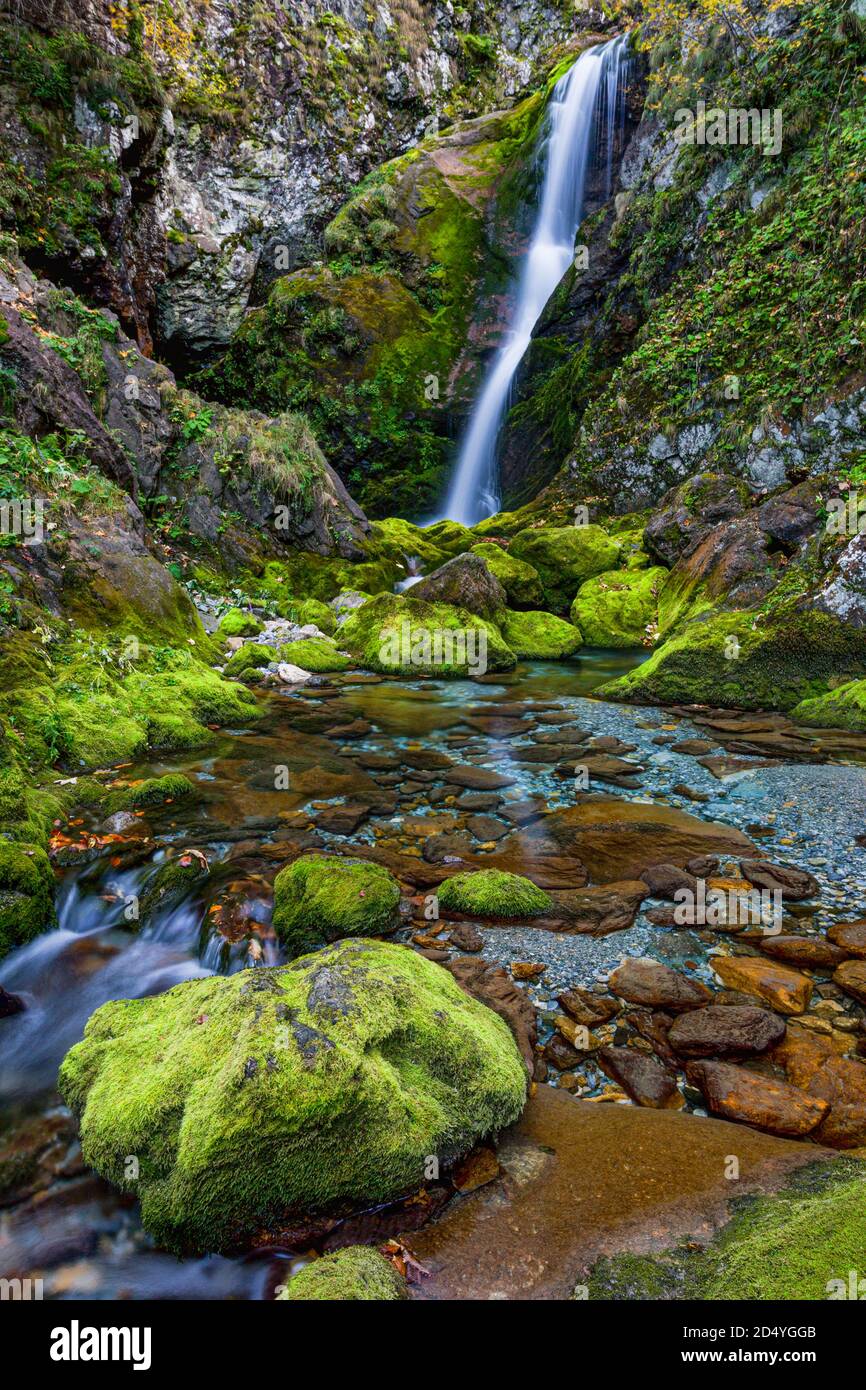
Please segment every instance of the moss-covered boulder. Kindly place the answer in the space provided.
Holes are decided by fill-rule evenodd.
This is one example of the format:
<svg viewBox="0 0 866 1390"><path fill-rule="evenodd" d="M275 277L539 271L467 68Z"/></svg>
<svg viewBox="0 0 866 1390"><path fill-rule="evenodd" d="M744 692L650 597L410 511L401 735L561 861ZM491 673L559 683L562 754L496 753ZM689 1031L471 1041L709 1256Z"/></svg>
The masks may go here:
<svg viewBox="0 0 866 1390"><path fill-rule="evenodd" d="M364 666L374 671L411 676L463 677L514 668L516 659L495 625L462 609L394 595L380 595L356 610L341 628L339 641Z"/></svg>
<svg viewBox="0 0 866 1390"><path fill-rule="evenodd" d="M262 629L262 623L251 614L239 608L235 607L230 609L225 613L220 621L218 629L219 635L226 638L235 637L249 637L257 635Z"/></svg>
<svg viewBox="0 0 866 1390"><path fill-rule="evenodd" d="M840 675L862 675L866 670L866 646L861 632L822 612L794 610L785 615L746 611L704 613L658 647L646 662L594 692L604 698L642 703L701 703L718 707L782 709L786 711L826 689L827 681Z"/></svg>
<svg viewBox="0 0 866 1390"><path fill-rule="evenodd" d="M804 700L791 711L792 718L803 724L824 728L839 728L858 732L866 731L866 679L847 682L823 694Z"/></svg>
<svg viewBox="0 0 866 1390"><path fill-rule="evenodd" d="M9 951L28 942L53 921L54 875L47 855L43 849L35 845L0 840L0 958Z"/></svg>
<svg viewBox="0 0 866 1390"><path fill-rule="evenodd" d="M378 935L392 931L399 923L400 890L395 878L382 866L371 862L327 856L306 855L280 871L274 883L274 906L273 925L282 944L295 956L345 936Z"/></svg>
<svg viewBox="0 0 866 1390"><path fill-rule="evenodd" d="M279 650L279 661L290 663L314 673L325 673L346 670L351 664L350 659L339 650L333 641L323 638L305 638L286 643Z"/></svg>
<svg viewBox="0 0 866 1390"><path fill-rule="evenodd" d="M279 1301L395 1301L407 1298L406 1283L391 1263L375 1248L364 1246L352 1246L329 1254L304 1266L276 1296Z"/></svg>
<svg viewBox="0 0 866 1390"><path fill-rule="evenodd" d="M267 644L248 642L232 653L223 670L224 675L234 678L254 677L259 672L278 659L276 650Z"/></svg>
<svg viewBox="0 0 866 1390"><path fill-rule="evenodd" d="M302 625L313 624L326 635L333 635L336 629L336 618L334 613L326 604L315 598L307 598L298 606L297 615L298 622Z"/></svg>
<svg viewBox="0 0 866 1390"><path fill-rule="evenodd" d="M595 575L616 567L620 552L620 544L598 525L591 524L583 526L545 527L520 531L511 542L508 553L535 568L540 577L546 607L557 613L567 612L581 584Z"/></svg>
<svg viewBox="0 0 866 1390"><path fill-rule="evenodd" d="M445 1170L480 1139L515 1121L525 1101L525 1069L509 1029L499 1017L463 992L446 970L402 946L348 939L280 968L263 968L187 981L156 997L107 1003L90 1018L82 1041L69 1051L60 1069L59 1088L79 1119L84 1160L110 1182L140 1198L143 1225L160 1245L177 1252L237 1249L314 1213L387 1202L419 1187L432 1154ZM130 1172L129 1155L137 1158L137 1176Z"/></svg>
<svg viewBox="0 0 866 1390"><path fill-rule="evenodd" d="M491 869L465 872L453 875L444 881L438 889L439 905L449 911L468 916L510 918L539 916L551 910L553 904L549 895L523 876Z"/></svg>
<svg viewBox="0 0 866 1390"><path fill-rule="evenodd" d="M140 898L138 919L127 924L132 927L145 926L148 918L159 912L165 912L178 905L196 884L203 882L208 876L208 869L198 855L183 854L160 864L148 880Z"/></svg>
<svg viewBox="0 0 866 1390"><path fill-rule="evenodd" d="M582 644L582 633L572 624L552 614L542 611L508 611L500 625L503 638L519 659L534 660L558 660L572 655Z"/></svg>
<svg viewBox="0 0 866 1390"><path fill-rule="evenodd" d="M104 809L107 815L122 810L130 811L164 804L193 797L196 792L195 786L185 775L176 773L157 778L146 779L135 785L119 789L109 794L104 803Z"/></svg>
<svg viewBox="0 0 866 1390"><path fill-rule="evenodd" d="M489 570L504 588L509 608L528 609L538 608L543 601L543 591L538 571L531 565L519 559L501 546L491 542L483 542L472 547L471 553L482 559Z"/></svg>
<svg viewBox="0 0 866 1390"><path fill-rule="evenodd" d="M594 647L625 648L641 645L657 624L658 594L669 573L661 567L606 571L586 581L579 590L571 608L571 620L580 630L587 644Z"/></svg>

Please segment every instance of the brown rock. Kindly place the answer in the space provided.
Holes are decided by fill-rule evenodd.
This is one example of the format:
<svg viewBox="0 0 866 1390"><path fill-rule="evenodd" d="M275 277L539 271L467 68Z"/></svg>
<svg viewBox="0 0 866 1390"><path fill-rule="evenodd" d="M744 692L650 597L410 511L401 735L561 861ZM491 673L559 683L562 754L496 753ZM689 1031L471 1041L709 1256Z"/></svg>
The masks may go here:
<svg viewBox="0 0 866 1390"><path fill-rule="evenodd" d="M697 878L705 879L711 876L718 870L719 860L717 856L709 855L703 855L690 860L685 865L686 870Z"/></svg>
<svg viewBox="0 0 866 1390"><path fill-rule="evenodd" d="M790 968L758 956L714 956L712 963L713 969L727 987L757 996L779 1012L786 1015L804 1014L810 1000L813 986L809 978Z"/></svg>
<svg viewBox="0 0 866 1390"><path fill-rule="evenodd" d="M815 937L788 935L774 936L761 936L755 943L763 953L771 957L810 969L823 969L832 970L846 958L846 952L822 937Z"/></svg>
<svg viewBox="0 0 866 1390"><path fill-rule="evenodd" d="M686 1070L687 1080L702 1091L709 1109L713 1114L750 1125L773 1134L785 1136L803 1136L815 1130L830 1108L826 1101L807 1096L793 1086L727 1063L710 1061L688 1063Z"/></svg>
<svg viewBox="0 0 866 1390"><path fill-rule="evenodd" d="M574 1021L587 1027L593 1027L608 1021L619 1013L621 1007L616 1000L605 996L601 996L580 988L573 988L558 995L558 1004Z"/></svg>
<svg viewBox="0 0 866 1390"><path fill-rule="evenodd" d="M546 970L546 964L539 962L515 961L511 963L510 970L513 978L518 981L531 981L540 977Z"/></svg>
<svg viewBox="0 0 866 1390"><path fill-rule="evenodd" d="M484 941L480 931L471 923L465 922L457 925L449 934L449 942L462 952L477 953L483 949Z"/></svg>
<svg viewBox="0 0 866 1390"><path fill-rule="evenodd" d="M711 992L702 984L650 958L629 958L611 974L608 986L613 993L630 1002L652 1007L660 1007L676 1013L703 1006L711 999Z"/></svg>
<svg viewBox="0 0 866 1390"><path fill-rule="evenodd" d="M585 1059L585 1053L577 1051L560 1033L555 1033L544 1048L543 1055L550 1065L560 1072L572 1069Z"/></svg>
<svg viewBox="0 0 866 1390"><path fill-rule="evenodd" d="M774 1050L774 1060L784 1066L789 1081L810 1095L827 1101L831 1107L815 1134L818 1139L834 1148L854 1148L866 1145L866 1066L862 1061L841 1055L839 1043L833 1038L793 1025L783 1043Z"/></svg>
<svg viewBox="0 0 866 1390"><path fill-rule="evenodd" d="M654 1057L631 1048L609 1046L601 1049L598 1054L599 1065L606 1075L619 1084L636 1104L654 1109L680 1109L683 1105L683 1098L673 1077Z"/></svg>
<svg viewBox="0 0 866 1390"><path fill-rule="evenodd" d="M686 1013L673 1021L668 1034L668 1042L679 1055L690 1058L727 1057L754 1055L764 1052L779 1042L785 1033L786 1027L782 1019L767 1010L746 1006L712 1005Z"/></svg>
<svg viewBox="0 0 866 1390"><path fill-rule="evenodd" d="M598 883L641 878L641 871L648 865L669 863L681 866L694 857L705 854L744 855L755 849L751 841L735 828L702 820L674 807L600 796L584 798L573 806L549 814L523 832L528 847L536 837L552 840L560 853L577 858L588 870L591 878Z"/></svg>
<svg viewBox="0 0 866 1390"><path fill-rule="evenodd" d="M587 934L602 936L631 927L642 902L647 895L645 882L628 880L574 891L570 890L555 894L556 915L534 919L531 925L570 934Z"/></svg>
<svg viewBox="0 0 866 1390"><path fill-rule="evenodd" d="M706 740L691 738L678 741L671 745L673 751L697 757L700 756L710 754L715 746L715 744Z"/></svg>
<svg viewBox="0 0 866 1390"><path fill-rule="evenodd" d="M837 923L828 930L827 935L829 941L833 943L847 955L861 959L866 959L866 918L849 922Z"/></svg>
<svg viewBox="0 0 866 1390"><path fill-rule="evenodd" d="M516 780L515 776L499 773L488 768L467 765L459 767L450 767L444 775L445 780L451 784L472 790L488 791L512 785Z"/></svg>
<svg viewBox="0 0 866 1390"><path fill-rule="evenodd" d="M500 1174L500 1166L494 1150L482 1145L474 1150L462 1160L458 1164L450 1173L451 1180L458 1191L464 1193L473 1191L495 1180Z"/></svg>
<svg viewBox="0 0 866 1390"><path fill-rule="evenodd" d="M681 1069L681 1063L668 1042L668 1035L673 1019L672 1015L659 1011L651 1012L647 1010L637 1009L629 1012L625 1017L624 1021L650 1043L655 1053L670 1071Z"/></svg>
<svg viewBox="0 0 866 1390"><path fill-rule="evenodd" d="M510 827L505 824L500 820L492 816L479 814L471 816L467 821L467 828L476 839L483 842L495 841L504 838L509 832Z"/></svg>
<svg viewBox="0 0 866 1390"><path fill-rule="evenodd" d="M658 864L641 871L641 878L646 884L652 897L675 901L677 892L684 889L693 894L697 892L697 879L689 872L672 864Z"/></svg>
<svg viewBox="0 0 866 1390"><path fill-rule="evenodd" d="M866 1005L866 960L855 959L846 961L837 968L833 975L834 982L838 985L848 994L859 1002Z"/></svg>
<svg viewBox="0 0 866 1390"><path fill-rule="evenodd" d="M772 864L762 860L745 859L740 861L740 869L746 879L759 889L782 892L783 897L793 901L798 901L816 896L819 891L818 881L808 872L793 866Z"/></svg>
<svg viewBox="0 0 866 1390"><path fill-rule="evenodd" d="M514 1036L530 1076L534 1071L535 1047L537 1034L536 1015L532 1003L503 968L493 965L476 956L464 956L448 960L446 967L465 991L485 1004L506 1021Z"/></svg>

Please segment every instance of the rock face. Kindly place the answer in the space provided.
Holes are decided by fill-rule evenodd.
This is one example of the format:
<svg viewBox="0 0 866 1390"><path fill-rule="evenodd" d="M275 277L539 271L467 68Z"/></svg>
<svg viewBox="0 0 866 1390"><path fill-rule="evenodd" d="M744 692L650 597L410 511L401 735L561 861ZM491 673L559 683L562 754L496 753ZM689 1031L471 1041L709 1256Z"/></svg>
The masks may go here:
<svg viewBox="0 0 866 1390"><path fill-rule="evenodd" d="M399 920L400 888L390 873L380 865L336 857L304 856L278 873L274 886L274 927L281 942L295 956L345 936L377 935L394 930Z"/></svg>
<svg viewBox="0 0 866 1390"><path fill-rule="evenodd" d="M423 1182L425 1159L434 1153L445 1167L469 1150L477 1139L512 1123L523 1107L527 1073L507 1026L489 1010L467 997L445 971L403 947L348 940L283 967L190 981L154 998L109 1003L93 1014L82 1041L67 1054L59 1076L63 1096L80 1118L84 1160L115 1184L133 1190L141 1202L143 1224L160 1244L177 1252L227 1249L254 1243L258 1232L342 1203L371 1204L393 1200ZM141 1175L132 1181L124 1171L127 1154L138 1155Z"/></svg>
<svg viewBox="0 0 866 1390"><path fill-rule="evenodd" d="M373 1247L356 1246L344 1248L307 1264L276 1296L278 1301L396 1301L408 1297L406 1283L389 1261Z"/></svg>

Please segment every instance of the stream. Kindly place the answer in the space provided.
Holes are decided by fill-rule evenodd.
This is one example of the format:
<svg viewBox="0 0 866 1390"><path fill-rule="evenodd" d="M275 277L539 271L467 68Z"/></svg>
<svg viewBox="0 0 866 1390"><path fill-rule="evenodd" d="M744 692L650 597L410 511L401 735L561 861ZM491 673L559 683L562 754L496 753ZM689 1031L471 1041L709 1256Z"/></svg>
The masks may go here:
<svg viewBox="0 0 866 1390"><path fill-rule="evenodd" d="M267 1298L298 1260L286 1253L179 1261L155 1251L140 1226L135 1201L114 1191L82 1165L73 1125L54 1090L57 1067L95 1009L106 1000L159 993L191 977L283 960L270 925L270 884L277 869L305 848L339 847L381 857L430 855L435 835L473 836L466 823L480 821L497 837L487 843L474 834L477 851L520 854L524 830L506 815L510 804L540 797L549 809L572 804L574 784L528 754L548 729L575 726L631 744L644 772L637 786L593 786L607 795L661 801L776 841L786 861L808 867L822 885L814 926L861 913L866 889L866 853L857 843L866 810L866 769L856 764L775 763L720 779L692 757L669 748L670 738L707 737L688 721L655 709L613 705L588 698L593 689L644 660L644 653L595 651L570 664L535 663L475 682L394 681L354 672L291 693L263 695L264 717L252 729L223 731L206 756L150 761L118 772L125 781L181 770L194 782L196 797L150 810L109 838L96 822L83 828L99 836L95 846L77 851L73 830L57 884L57 927L0 962L0 985L23 1000L25 1011L0 1021L0 1154L12 1159L12 1205L0 1206L0 1276L42 1277L46 1298ZM707 946L692 930L659 931L641 912L632 928L596 939L516 926L483 928L485 958L508 965L515 960L545 963L544 981L527 986L543 1022L561 988L603 980L624 955L651 954L709 977ZM185 897L150 910L134 931L124 915L167 857L194 851L208 863ZM465 765L508 773L513 782L495 792L448 788L425 762L433 750ZM275 787L280 769L288 769L288 790ZM396 939L409 940L408 924Z"/></svg>

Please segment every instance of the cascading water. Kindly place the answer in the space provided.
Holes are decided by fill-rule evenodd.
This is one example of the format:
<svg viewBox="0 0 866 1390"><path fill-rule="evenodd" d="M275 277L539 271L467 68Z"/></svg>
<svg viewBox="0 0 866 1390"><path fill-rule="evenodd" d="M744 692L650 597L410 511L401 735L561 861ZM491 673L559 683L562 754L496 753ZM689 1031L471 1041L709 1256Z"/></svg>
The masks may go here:
<svg viewBox="0 0 866 1390"><path fill-rule="evenodd" d="M470 526L498 510L497 441L510 398L514 376L530 342L535 325L573 258L575 234L583 218L587 173L594 162L605 171L606 195L611 191L615 148L620 147L625 120L625 79L629 59L627 35L586 51L555 85L549 103L540 155L545 170L537 218L517 283L512 324L491 365L464 436L444 513L446 517Z"/></svg>

